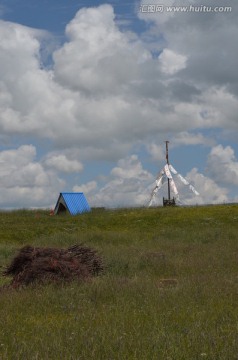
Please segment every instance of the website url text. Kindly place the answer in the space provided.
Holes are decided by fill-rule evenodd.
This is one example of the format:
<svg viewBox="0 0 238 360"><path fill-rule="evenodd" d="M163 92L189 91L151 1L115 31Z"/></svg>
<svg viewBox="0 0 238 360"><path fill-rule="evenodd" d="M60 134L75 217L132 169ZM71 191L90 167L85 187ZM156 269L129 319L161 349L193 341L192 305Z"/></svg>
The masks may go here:
<svg viewBox="0 0 238 360"><path fill-rule="evenodd" d="M218 13L231 12L233 7L229 6L209 6L203 5L195 6L191 5L187 6L170 6L150 4L145 4L140 6L140 12L143 13L153 13L174 12L191 12L206 13L213 12Z"/></svg>

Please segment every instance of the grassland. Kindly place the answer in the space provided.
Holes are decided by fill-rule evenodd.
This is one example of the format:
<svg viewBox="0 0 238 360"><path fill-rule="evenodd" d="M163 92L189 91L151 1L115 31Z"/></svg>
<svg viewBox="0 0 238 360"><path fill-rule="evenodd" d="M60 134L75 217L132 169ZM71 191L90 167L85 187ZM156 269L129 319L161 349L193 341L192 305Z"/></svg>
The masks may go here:
<svg viewBox="0 0 238 360"><path fill-rule="evenodd" d="M0 360L30 359L103 360L156 360L171 359L175 360L212 359L238 359L238 205L221 205L216 206L184 208L130 209L96 211L76 217L66 216L50 216L48 211L30 211L26 210L0 213L0 264L2 268L11 261L18 248L27 245L65 247L77 243L83 243L97 249L103 257L106 266L104 274L84 284L72 283L66 286L33 286L18 290L0 291ZM11 280L0 276L0 286L7 283Z"/></svg>

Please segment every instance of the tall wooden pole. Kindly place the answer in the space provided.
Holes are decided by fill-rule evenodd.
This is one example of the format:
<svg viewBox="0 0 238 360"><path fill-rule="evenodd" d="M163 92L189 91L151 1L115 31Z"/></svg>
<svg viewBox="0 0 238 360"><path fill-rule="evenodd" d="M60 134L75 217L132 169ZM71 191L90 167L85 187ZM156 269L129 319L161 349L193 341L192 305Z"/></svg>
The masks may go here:
<svg viewBox="0 0 238 360"><path fill-rule="evenodd" d="M168 145L169 141L165 141L166 145L166 160L168 166L169 164L168 149ZM170 180L168 177L168 200L170 200Z"/></svg>

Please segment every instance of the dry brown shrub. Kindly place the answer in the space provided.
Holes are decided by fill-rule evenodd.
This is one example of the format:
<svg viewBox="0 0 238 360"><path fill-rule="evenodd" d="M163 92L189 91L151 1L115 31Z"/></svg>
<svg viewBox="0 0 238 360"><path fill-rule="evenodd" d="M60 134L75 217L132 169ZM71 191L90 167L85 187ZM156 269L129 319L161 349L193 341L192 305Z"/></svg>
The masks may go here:
<svg viewBox="0 0 238 360"><path fill-rule="evenodd" d="M27 245L20 249L18 253L3 273L6 276L13 276L11 284L12 287L18 287L28 285L33 283L60 282L69 282L75 280L83 281L99 274L103 269L102 260L94 249L79 245L75 245L66 249L33 247Z"/></svg>

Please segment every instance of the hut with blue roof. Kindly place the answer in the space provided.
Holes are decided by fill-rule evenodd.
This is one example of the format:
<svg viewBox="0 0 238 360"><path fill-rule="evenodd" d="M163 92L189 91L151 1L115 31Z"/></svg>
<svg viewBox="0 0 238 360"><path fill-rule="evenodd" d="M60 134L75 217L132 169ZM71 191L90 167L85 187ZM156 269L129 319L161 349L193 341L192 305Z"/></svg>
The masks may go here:
<svg viewBox="0 0 238 360"><path fill-rule="evenodd" d="M55 216L57 214L68 213L72 215L82 214L83 213L91 211L90 207L85 196L83 192L62 192L60 194L55 207L54 212Z"/></svg>

